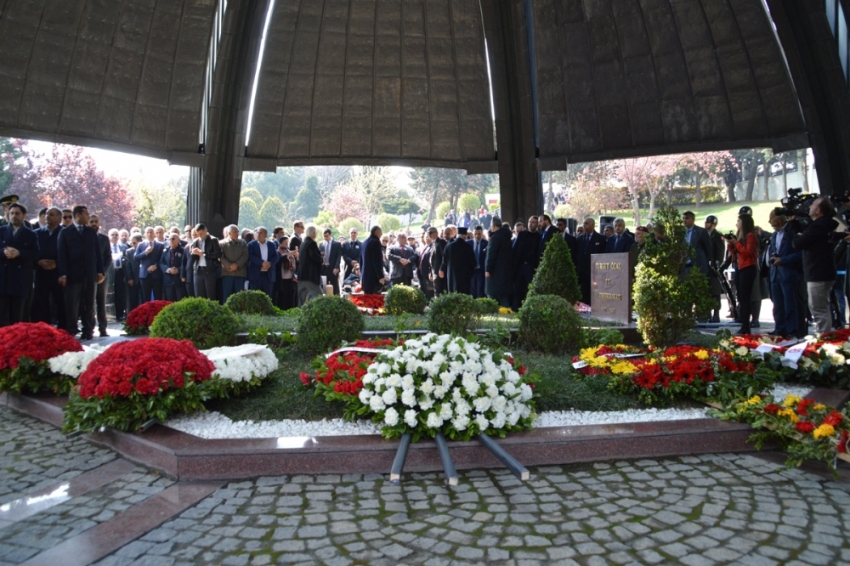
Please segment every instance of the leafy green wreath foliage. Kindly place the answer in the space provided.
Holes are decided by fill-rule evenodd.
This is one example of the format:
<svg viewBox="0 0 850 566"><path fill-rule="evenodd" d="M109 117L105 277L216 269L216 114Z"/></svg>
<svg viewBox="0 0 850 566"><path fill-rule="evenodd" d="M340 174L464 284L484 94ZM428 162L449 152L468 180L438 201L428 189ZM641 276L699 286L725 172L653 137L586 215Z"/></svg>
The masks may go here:
<svg viewBox="0 0 850 566"><path fill-rule="evenodd" d="M404 285L393 285L386 294L385 299L385 310L388 315L400 315L404 313L417 314L422 314L427 306L428 302L423 292L417 288Z"/></svg>
<svg viewBox="0 0 850 566"><path fill-rule="evenodd" d="M553 295L533 295L526 298L519 312L520 323L519 328L519 337L520 343L530 350L553 354L563 354L577 351L584 343L584 332L580 316L572 304L562 297Z"/></svg>
<svg viewBox="0 0 850 566"><path fill-rule="evenodd" d="M572 305L580 301L582 297L576 270L568 244L561 236L556 235L547 243L541 264L538 268L529 287L527 296L542 295L555 295L563 298Z"/></svg>
<svg viewBox="0 0 850 566"><path fill-rule="evenodd" d="M321 296L307 302L301 309L296 332L297 345L303 351L313 353L321 353L333 350L344 342L353 342L360 338L365 326L363 316L353 302L338 296Z"/></svg>
<svg viewBox="0 0 850 566"><path fill-rule="evenodd" d="M275 308L269 296L265 292L257 290L245 290L230 295L224 304L235 313L242 314L275 315Z"/></svg>
<svg viewBox="0 0 850 566"><path fill-rule="evenodd" d="M240 327L240 320L228 307L205 298L187 298L165 307L156 317L150 328L150 335L153 339L158 337L192 341L199 350L207 349L215 347L235 345L237 333Z"/></svg>
<svg viewBox="0 0 850 566"><path fill-rule="evenodd" d="M481 313L472 296L464 293L446 293L438 296L432 300L429 308L427 320L428 329L437 334L449 334L464 335L476 328Z"/></svg>
<svg viewBox="0 0 850 566"><path fill-rule="evenodd" d="M697 268L687 268L686 263L693 254L685 239L685 229L678 210L674 207L666 206L659 209L653 220L654 224L661 224L666 235L660 242L649 237L640 255L636 273L634 289L635 311L638 316L638 327L646 344L658 347L670 346L681 340L686 332L695 326L698 313L709 312L713 305L707 278Z"/></svg>

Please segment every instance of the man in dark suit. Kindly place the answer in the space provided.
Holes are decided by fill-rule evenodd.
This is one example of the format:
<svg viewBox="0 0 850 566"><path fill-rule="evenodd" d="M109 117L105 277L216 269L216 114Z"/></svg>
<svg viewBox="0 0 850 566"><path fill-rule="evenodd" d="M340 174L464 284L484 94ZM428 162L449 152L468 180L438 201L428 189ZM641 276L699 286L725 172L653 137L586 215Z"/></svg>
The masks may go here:
<svg viewBox="0 0 850 566"><path fill-rule="evenodd" d="M808 328L800 328L801 312L805 312L800 300L798 290L802 277L803 251L794 249L792 242L798 231L796 223L789 223L780 208L770 211L769 221L775 232L771 235L769 246L770 270L769 277L775 325L774 334L783 337L800 337L806 335Z"/></svg>
<svg viewBox="0 0 850 566"><path fill-rule="evenodd" d="M440 239L437 229L432 227L429 232L433 231L432 238L433 243L431 260L432 272L432 278L435 288L435 295L439 295L447 291L447 281L439 276L439 271L442 265L444 252L449 240L454 236L454 225L445 226L443 233L445 237Z"/></svg>
<svg viewBox="0 0 850 566"><path fill-rule="evenodd" d="M589 217L584 220L583 227L585 233L578 237L579 260L577 267L579 281L582 293L582 302L589 305L591 301L591 257L592 255L605 253L606 245L606 238L595 231L595 220Z"/></svg>
<svg viewBox="0 0 850 566"><path fill-rule="evenodd" d="M342 245L334 239L331 229L327 228L323 232L323 241L320 247L323 259L322 270L322 275L325 276L328 284L332 285L334 294L339 296L340 292L339 275L342 256Z"/></svg>
<svg viewBox="0 0 850 566"><path fill-rule="evenodd" d="M64 292L62 286L58 282L58 239L61 226L62 213L59 208L53 207L48 209L45 219L46 225L36 231L39 247L39 258L36 265L35 274L35 290L32 308L32 320L52 324L54 320L58 321L58 328L66 329L64 302Z"/></svg>
<svg viewBox="0 0 850 566"><path fill-rule="evenodd" d="M342 255L345 266L345 278L348 278L351 274L356 263L358 266L361 259L361 251L362 243L357 239L358 235L358 231L352 227L349 234L350 238L342 246Z"/></svg>
<svg viewBox="0 0 850 566"><path fill-rule="evenodd" d="M407 245L407 239L406 234L400 233L397 238L397 245L390 248L388 254L390 266L390 279L393 285L400 285L412 286L414 267L418 262L419 258L415 251L411 247Z"/></svg>
<svg viewBox="0 0 850 566"><path fill-rule="evenodd" d="M538 217L539 226L537 231L541 234L540 249L540 254L541 262L545 251L546 245L555 235L559 233L555 227L551 224L551 218L548 214L544 214Z"/></svg>
<svg viewBox="0 0 850 566"><path fill-rule="evenodd" d="M432 276L431 258L434 242L431 240L430 227L428 232L423 235L425 244L419 255L419 260L417 270L420 288L423 292L429 302L434 296L434 286Z"/></svg>
<svg viewBox="0 0 850 566"><path fill-rule="evenodd" d="M163 273L159 265L165 248L164 244L156 241L154 228L147 227L144 234L146 240L137 246L135 256L139 263L139 270L138 274L141 285L142 303L152 300L162 300Z"/></svg>
<svg viewBox="0 0 850 566"><path fill-rule="evenodd" d="M112 270L112 262L110 244L108 236L99 232L100 226L99 217L96 215L90 215L89 226L97 232L98 243L106 276L103 282L97 284L96 297L96 316L100 337L108 337L107 328L106 303L108 286L109 275Z"/></svg>
<svg viewBox="0 0 850 566"><path fill-rule="evenodd" d="M0 227L0 326L6 326L24 321L25 309L28 305L28 300L33 288L33 269L39 258L38 238L34 232L23 225L26 214L26 208L18 202L8 205L6 214L9 223Z"/></svg>
<svg viewBox="0 0 850 566"><path fill-rule="evenodd" d="M128 246L119 240L119 230L112 228L108 232L113 278L112 276L113 299L115 310L116 321L121 322L124 320L127 306L127 294L124 273L124 253L127 250Z"/></svg>
<svg viewBox="0 0 850 566"><path fill-rule="evenodd" d="M303 221L296 221L293 226L293 233L290 239L290 251L300 250L303 243L303 239L302 237L305 229Z"/></svg>
<svg viewBox="0 0 850 566"><path fill-rule="evenodd" d="M168 237L168 246L162 254L160 262L160 270L163 275L163 292L164 300L175 302L183 299L185 287L182 278L185 249L181 242L179 234L171 233Z"/></svg>
<svg viewBox="0 0 850 566"><path fill-rule="evenodd" d="M716 323L720 322L721 296L724 292L723 285L720 280L724 275L718 272L720 266L725 259L726 245L722 236L716 229L718 218L712 214L706 217L704 225L711 241L713 254L709 261L709 282L710 290L715 303L714 312L709 322Z"/></svg>
<svg viewBox="0 0 850 566"><path fill-rule="evenodd" d="M491 221L491 229L492 235L488 243L485 261L485 290L488 297L499 302L501 307L511 307L510 298L513 286L513 272L514 264L511 238L512 234L509 224L503 224L500 217L494 216Z"/></svg>
<svg viewBox="0 0 850 566"><path fill-rule="evenodd" d="M379 226L373 226L368 237L363 244L361 258L361 287L364 294L374 294L378 293L387 280L384 274L383 263L383 248L381 244L382 231Z"/></svg>
<svg viewBox="0 0 850 566"><path fill-rule="evenodd" d="M466 242L473 250L475 261L471 284L471 291L473 298L478 298L485 297L485 264L488 241L483 238L484 230L482 226L478 224L473 231L473 238Z"/></svg>
<svg viewBox="0 0 850 566"><path fill-rule="evenodd" d="M695 217L694 213L690 211L686 211L682 216L686 232L685 237L689 247L695 250L695 257L689 260L689 265L698 268L707 278L709 275L709 261L714 255L710 237L705 229L695 225Z"/></svg>
<svg viewBox="0 0 850 566"><path fill-rule="evenodd" d="M181 279L184 285L184 297L195 297L194 274L193 268L194 264L194 256L192 253L192 243L197 236L197 231L190 227L188 243L184 246L184 258L181 273Z"/></svg>
<svg viewBox="0 0 850 566"><path fill-rule="evenodd" d="M299 284L298 286L299 306L303 306L306 302L322 294L321 283L322 257L316 241L317 233L315 226L308 226L305 232L305 236L299 252L299 260L297 276Z"/></svg>
<svg viewBox="0 0 850 566"><path fill-rule="evenodd" d="M218 239L209 234L205 225L200 223L194 227L198 237L192 242L191 258L195 292L195 296L207 298L213 301L217 300L216 285L218 274L218 267L222 253Z"/></svg>
<svg viewBox="0 0 850 566"><path fill-rule="evenodd" d="M130 245L124 253L123 260L124 279L126 284L128 313L133 310L141 304L141 285L139 277L139 268L140 262L135 258L136 247L142 242L143 238L141 234L135 233L130 238Z"/></svg>
<svg viewBox="0 0 850 566"><path fill-rule="evenodd" d="M100 249L96 232L88 226L89 214L86 206L78 205L72 209L73 223L61 230L58 240L58 254L59 284L63 286L65 291L66 330L73 335L77 333L77 320L82 310L82 329L81 340L92 340L95 323L96 286L105 280L106 269L103 265L103 256Z"/></svg>
<svg viewBox="0 0 850 566"><path fill-rule="evenodd" d="M439 275L446 280L446 286L449 293L457 292L458 293L471 294L471 282L475 264L475 260L473 250L466 242L468 235L466 228L459 227L457 237L446 245L443 255L443 259Z"/></svg>
<svg viewBox="0 0 850 566"><path fill-rule="evenodd" d="M514 263L513 270L514 276L512 305L513 311L518 311L526 297L529 285L539 264L541 255L540 250L542 238L540 233L536 231L537 225L536 217L530 217L528 226L534 226L535 231L529 230L518 231L513 243L513 259Z"/></svg>
<svg viewBox="0 0 850 566"><path fill-rule="evenodd" d="M621 218L616 218L613 223L614 233L606 242L606 246L605 253L628 253L635 242L634 237L626 231L625 219Z"/></svg>
<svg viewBox="0 0 850 566"><path fill-rule="evenodd" d="M267 239L268 233L266 227L258 227L257 232L257 238L247 244L248 254L247 274L250 289L263 291L273 299L277 271L276 267L279 257L276 244Z"/></svg>

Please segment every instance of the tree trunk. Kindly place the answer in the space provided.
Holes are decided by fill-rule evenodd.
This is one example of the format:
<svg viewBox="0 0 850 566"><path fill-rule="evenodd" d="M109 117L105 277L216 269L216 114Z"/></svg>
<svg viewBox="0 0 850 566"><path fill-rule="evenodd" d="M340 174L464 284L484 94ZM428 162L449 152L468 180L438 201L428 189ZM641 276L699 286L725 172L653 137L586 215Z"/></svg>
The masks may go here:
<svg viewBox="0 0 850 566"><path fill-rule="evenodd" d="M798 166L798 170L802 172L803 182L803 187L804 193L809 193L808 170L808 166L807 162L808 150L806 149L797 151Z"/></svg>
<svg viewBox="0 0 850 566"><path fill-rule="evenodd" d="M786 168L787 160L787 154L783 152L781 161L783 168L783 198L787 198L788 194L787 177L787 166Z"/></svg>
<svg viewBox="0 0 850 566"><path fill-rule="evenodd" d="M632 197L632 202L634 218L634 222L635 226L641 225L640 199L639 192L635 192Z"/></svg>
<svg viewBox="0 0 850 566"><path fill-rule="evenodd" d="M747 170L747 185L745 195L745 201L749 202L753 200L754 185L755 183L758 164L757 160L754 159L748 163Z"/></svg>
<svg viewBox="0 0 850 566"><path fill-rule="evenodd" d="M428 224L431 224L435 214L437 204L438 196L440 189L440 181L435 186L432 195L427 221Z"/></svg>
<svg viewBox="0 0 850 566"><path fill-rule="evenodd" d="M649 218L653 218L655 209L655 202L657 195L657 193L650 191L650 199L649 214Z"/></svg>
<svg viewBox="0 0 850 566"><path fill-rule="evenodd" d="M695 173L695 203L696 207L700 207L702 199L701 192L701 174L698 169Z"/></svg>
<svg viewBox="0 0 850 566"><path fill-rule="evenodd" d="M547 201L550 208L549 212L554 214L554 197L553 184L554 172L550 171L548 176L549 178Z"/></svg>
<svg viewBox="0 0 850 566"><path fill-rule="evenodd" d="M769 199L769 177L770 169L768 160L765 160L764 164L763 189L763 200L768 201Z"/></svg>

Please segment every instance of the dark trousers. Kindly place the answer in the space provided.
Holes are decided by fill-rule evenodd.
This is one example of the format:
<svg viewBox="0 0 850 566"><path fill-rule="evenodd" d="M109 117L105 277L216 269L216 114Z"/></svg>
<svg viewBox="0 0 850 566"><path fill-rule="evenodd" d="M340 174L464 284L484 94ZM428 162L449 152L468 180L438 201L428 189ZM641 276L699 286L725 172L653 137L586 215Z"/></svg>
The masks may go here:
<svg viewBox="0 0 850 566"><path fill-rule="evenodd" d="M488 299L489 298L498 302L501 307L511 308L511 304L510 295L488 295Z"/></svg>
<svg viewBox="0 0 850 566"><path fill-rule="evenodd" d="M736 271L736 283L739 306L739 317L742 325L739 332L743 334L751 334L750 328L752 309L751 298L758 271L755 265L753 265Z"/></svg>
<svg viewBox="0 0 850 566"><path fill-rule="evenodd" d="M133 310L141 304L141 288L139 279L134 279L132 286L125 282L127 295L128 313Z"/></svg>
<svg viewBox="0 0 850 566"><path fill-rule="evenodd" d="M321 274L327 278L327 282L332 285L334 291L334 295L340 295L339 274L334 274L332 269L330 265L327 266L323 265Z"/></svg>
<svg viewBox="0 0 850 566"><path fill-rule="evenodd" d="M78 317L82 319L82 336L87 338L92 336L95 324L95 309L97 284L93 281L68 281L64 288L64 296L66 319L66 330L72 335L76 334Z"/></svg>
<svg viewBox="0 0 850 566"><path fill-rule="evenodd" d="M126 283L123 274L123 268L114 270L113 289L113 299L115 307L115 312L116 320L120 321L125 318L127 305L127 296L128 296Z"/></svg>
<svg viewBox="0 0 850 566"><path fill-rule="evenodd" d="M163 290L164 300L172 302L177 302L183 298L184 286L182 282L177 283L163 286Z"/></svg>
<svg viewBox="0 0 850 566"><path fill-rule="evenodd" d="M195 297L194 279L191 278L184 282L184 297Z"/></svg>
<svg viewBox="0 0 850 566"><path fill-rule="evenodd" d="M434 295L440 295L447 292L447 282L445 278L441 278L437 275L434 275Z"/></svg>
<svg viewBox="0 0 850 566"><path fill-rule="evenodd" d="M34 321L53 324L54 320L58 321L58 327L62 329L67 328L64 301L64 289L58 282L58 270L52 270L48 272L36 270L35 288L32 312L32 317Z"/></svg>
<svg viewBox="0 0 850 566"><path fill-rule="evenodd" d="M140 280L141 282L141 302L147 302L151 300L162 300L162 294L163 282L161 278L154 278L149 276Z"/></svg>
<svg viewBox="0 0 850 566"><path fill-rule="evenodd" d="M28 297L22 297L6 294L0 295L0 328L23 321L24 309L28 302Z"/></svg>
<svg viewBox="0 0 850 566"><path fill-rule="evenodd" d="M517 272L514 282L513 304L512 306L514 311L518 312L527 295L529 285L533 279L534 273L532 266L526 263L520 266Z"/></svg>
<svg viewBox="0 0 850 566"><path fill-rule="evenodd" d="M799 276L795 273L793 278L781 280L778 278L771 283L771 292L773 304L773 315L775 323L775 333L780 336L797 336L801 334L798 330L798 322L799 318L798 307L798 294Z"/></svg>
<svg viewBox="0 0 850 566"><path fill-rule="evenodd" d="M277 289L276 298L274 302L277 307L283 310L288 310L297 306L296 283L293 279L281 279L277 281Z"/></svg>
<svg viewBox="0 0 850 566"><path fill-rule="evenodd" d="M194 278L195 296L215 301L217 300L216 279L217 281L216 271L214 267L201 267L199 266L194 274Z"/></svg>
<svg viewBox="0 0 850 566"><path fill-rule="evenodd" d="M274 282L270 281L267 274L261 274L260 278L256 280L249 281L249 289L263 291L271 298L273 297L274 289Z"/></svg>
<svg viewBox="0 0 850 566"><path fill-rule="evenodd" d="M96 316L98 328L102 334L105 334L107 329L106 302L108 282L105 277L104 281L96 286Z"/></svg>
<svg viewBox="0 0 850 566"><path fill-rule="evenodd" d="M471 291L473 298L480 298L485 297L485 280L484 273L483 269L476 269L473 273L471 281Z"/></svg>

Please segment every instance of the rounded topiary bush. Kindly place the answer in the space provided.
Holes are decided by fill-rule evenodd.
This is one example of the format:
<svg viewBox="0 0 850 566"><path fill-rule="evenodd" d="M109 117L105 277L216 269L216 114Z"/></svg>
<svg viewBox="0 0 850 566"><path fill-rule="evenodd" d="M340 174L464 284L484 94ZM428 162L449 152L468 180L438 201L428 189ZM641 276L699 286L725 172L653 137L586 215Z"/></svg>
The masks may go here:
<svg viewBox="0 0 850 566"><path fill-rule="evenodd" d="M235 293L229 296L225 304L229 308L235 313L244 314L271 315L275 315L275 308L270 298L265 292L257 290L248 290Z"/></svg>
<svg viewBox="0 0 850 566"><path fill-rule="evenodd" d="M191 340L200 350L223 346L235 345L237 333L240 327L240 320L228 307L205 298L187 298L165 307L154 320L150 328L150 337L155 338L171 338L179 340Z"/></svg>
<svg viewBox="0 0 850 566"><path fill-rule="evenodd" d="M390 288L385 297L385 310L388 315L400 315L404 313L419 314L423 313L428 303L424 293L418 288L402 285L395 285Z"/></svg>
<svg viewBox="0 0 850 566"><path fill-rule="evenodd" d="M499 313L500 306L497 301L486 297L481 297L474 301L480 315L494 315Z"/></svg>
<svg viewBox="0 0 850 566"><path fill-rule="evenodd" d="M307 302L301 309L296 332L297 344L300 349L312 353L320 353L332 350L347 341L352 342L359 339L365 326L363 316L354 304L346 299L338 296L321 296Z"/></svg>
<svg viewBox="0 0 850 566"><path fill-rule="evenodd" d="M522 345L530 350L553 354L565 354L577 352L584 342L582 325L580 316L572 305L568 301L561 297L553 295L534 295L526 298L519 312L520 323L519 330L519 339Z"/></svg>
<svg viewBox="0 0 850 566"><path fill-rule="evenodd" d="M452 334L463 335L474 329L480 313L476 304L471 295L460 293L448 293L439 295L431 302L428 313L427 322L430 331L440 334Z"/></svg>

